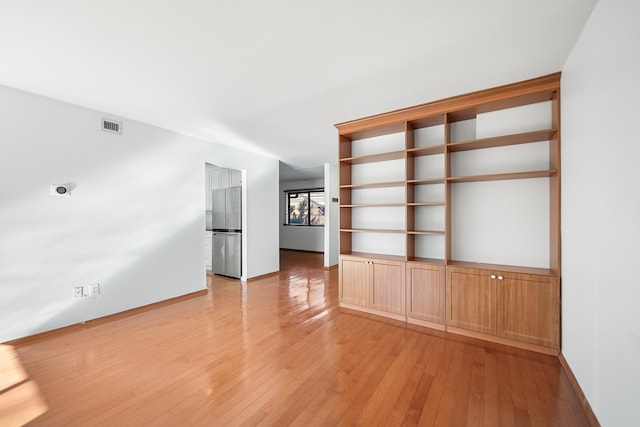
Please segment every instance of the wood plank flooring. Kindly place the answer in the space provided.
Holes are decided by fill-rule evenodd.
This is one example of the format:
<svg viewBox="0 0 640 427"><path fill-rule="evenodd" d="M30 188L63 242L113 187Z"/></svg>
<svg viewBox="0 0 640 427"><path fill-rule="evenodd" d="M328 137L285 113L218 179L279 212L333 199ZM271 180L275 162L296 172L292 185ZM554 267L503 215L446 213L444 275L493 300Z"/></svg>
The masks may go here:
<svg viewBox="0 0 640 427"><path fill-rule="evenodd" d="M239 281L208 275L209 294L118 315L17 342L0 345L0 425L65 426L377 426L580 426L589 425L567 378L556 358L439 332L418 331L339 309L337 303L337 270L322 269L322 255L281 250L281 273L240 285Z"/></svg>

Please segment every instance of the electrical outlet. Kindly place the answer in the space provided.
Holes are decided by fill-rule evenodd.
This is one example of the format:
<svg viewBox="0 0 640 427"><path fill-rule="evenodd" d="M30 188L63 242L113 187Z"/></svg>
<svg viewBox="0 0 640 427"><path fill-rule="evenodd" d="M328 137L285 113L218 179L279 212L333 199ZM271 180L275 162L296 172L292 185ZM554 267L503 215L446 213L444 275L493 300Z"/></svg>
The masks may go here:
<svg viewBox="0 0 640 427"><path fill-rule="evenodd" d="M77 286L73 288L73 292L72 297L75 301L75 299L80 299L84 297L84 290L82 286Z"/></svg>
<svg viewBox="0 0 640 427"><path fill-rule="evenodd" d="M91 296L96 296L100 294L100 287L99 283L93 283L88 285L88 295Z"/></svg>

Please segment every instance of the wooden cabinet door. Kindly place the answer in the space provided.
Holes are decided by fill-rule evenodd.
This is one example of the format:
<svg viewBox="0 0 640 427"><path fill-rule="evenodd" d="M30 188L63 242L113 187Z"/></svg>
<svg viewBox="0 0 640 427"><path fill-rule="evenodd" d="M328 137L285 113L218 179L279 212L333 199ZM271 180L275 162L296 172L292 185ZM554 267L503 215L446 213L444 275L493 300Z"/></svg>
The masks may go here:
<svg viewBox="0 0 640 427"><path fill-rule="evenodd" d="M551 277L533 276L522 278L515 278L504 275L504 280L498 281L498 301L499 305L498 320L498 334L504 337L521 341L555 348L559 348L559 279Z"/></svg>
<svg viewBox="0 0 640 427"><path fill-rule="evenodd" d="M398 314L405 314L405 270L404 263L390 261L376 260L371 260L370 263L371 308L387 312Z"/></svg>
<svg viewBox="0 0 640 427"><path fill-rule="evenodd" d="M412 318L430 322L440 323L445 324L445 269L443 266L431 265L407 264L407 316Z"/></svg>
<svg viewBox="0 0 640 427"><path fill-rule="evenodd" d="M357 305L365 307L368 306L369 295L368 288L368 269L369 265L366 259L347 257L340 257L339 281L340 295L340 302Z"/></svg>
<svg viewBox="0 0 640 427"><path fill-rule="evenodd" d="M450 270L448 274L447 289L447 324L453 326L483 333L496 334L496 312L497 308L496 295L497 280L491 278L489 273L475 270L463 271Z"/></svg>

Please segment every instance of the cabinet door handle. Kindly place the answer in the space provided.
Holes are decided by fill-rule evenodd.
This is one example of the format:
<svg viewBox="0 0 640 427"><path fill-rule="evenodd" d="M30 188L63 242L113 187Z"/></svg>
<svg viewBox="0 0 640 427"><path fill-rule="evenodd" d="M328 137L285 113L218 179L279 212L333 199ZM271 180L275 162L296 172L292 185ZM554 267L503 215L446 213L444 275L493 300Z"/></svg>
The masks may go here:
<svg viewBox="0 0 640 427"><path fill-rule="evenodd" d="M498 278L498 280L502 280L505 278L501 275L499 275Z"/></svg>
<svg viewBox="0 0 640 427"><path fill-rule="evenodd" d="M495 274L491 274L490 277L492 279L496 279L496 275Z"/></svg>

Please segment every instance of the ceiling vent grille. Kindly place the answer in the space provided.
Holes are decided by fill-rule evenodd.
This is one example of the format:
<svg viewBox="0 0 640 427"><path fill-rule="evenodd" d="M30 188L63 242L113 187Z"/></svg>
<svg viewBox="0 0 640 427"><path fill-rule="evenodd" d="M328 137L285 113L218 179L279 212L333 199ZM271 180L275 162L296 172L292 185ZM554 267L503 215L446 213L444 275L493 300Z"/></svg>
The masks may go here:
<svg viewBox="0 0 640 427"><path fill-rule="evenodd" d="M101 123L101 128L104 132L105 131L118 134L122 134L122 123L117 121L108 119L102 118Z"/></svg>

